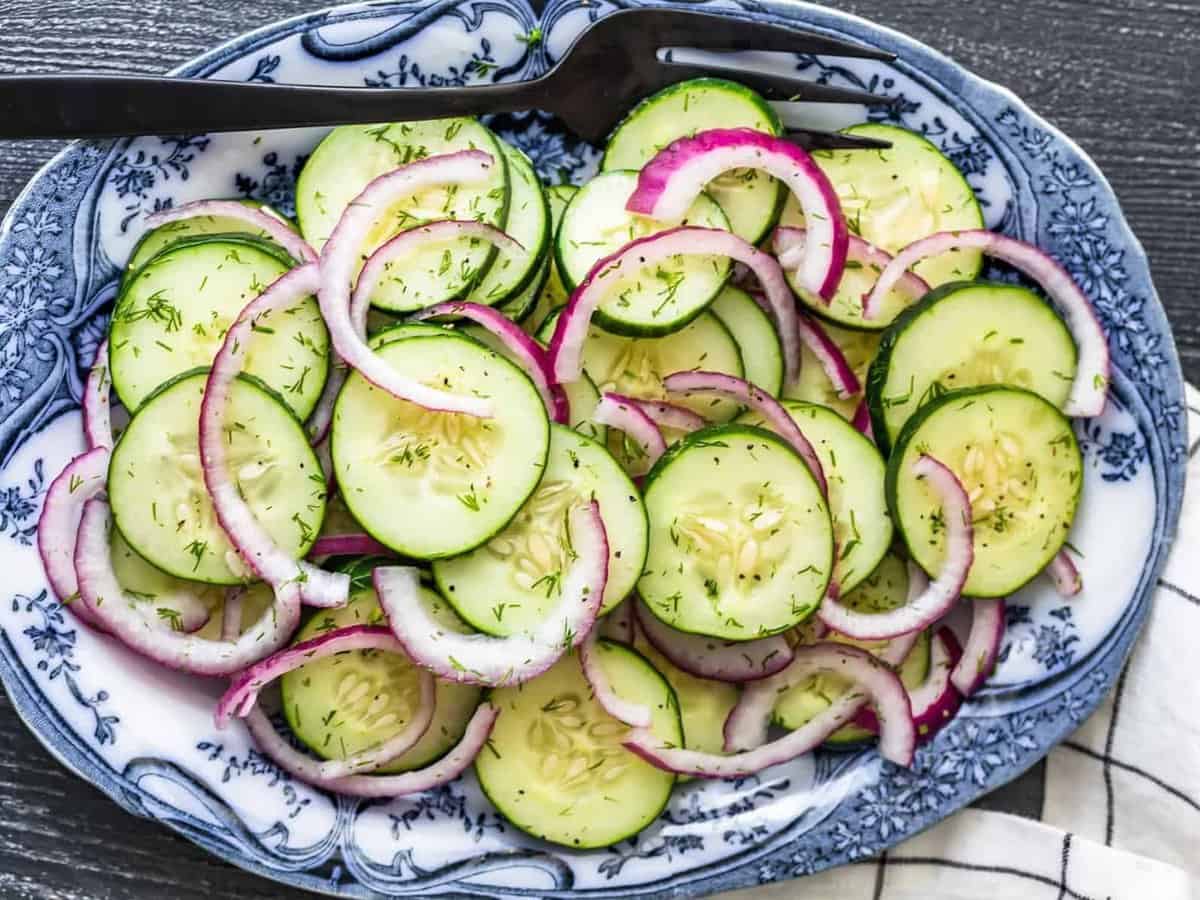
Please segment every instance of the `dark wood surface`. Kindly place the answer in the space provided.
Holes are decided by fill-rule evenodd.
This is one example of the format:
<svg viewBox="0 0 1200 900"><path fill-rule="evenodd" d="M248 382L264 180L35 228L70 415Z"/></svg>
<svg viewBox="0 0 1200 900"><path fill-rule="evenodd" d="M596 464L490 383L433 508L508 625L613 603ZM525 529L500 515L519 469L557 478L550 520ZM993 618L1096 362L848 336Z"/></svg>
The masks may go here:
<svg viewBox="0 0 1200 900"><path fill-rule="evenodd" d="M1157 287L1170 315L1187 377L1200 380L1200 296L1196 292L1200 259L1200 0L993 0L975 5L941 0L842 0L838 6L911 34L1015 92L1080 143L1109 177L1133 226L1148 251ZM301 895L230 867L162 827L128 816L95 789L66 772L26 730L0 692L0 897L45 900L272 898ZM252 4L215 0L0 0L0 72L46 72L64 68L156 73L241 32L315 7L304 0L256 0ZM59 145L53 142L0 143L0 214L26 182ZM1041 809L1041 766L980 805L1034 815Z"/></svg>

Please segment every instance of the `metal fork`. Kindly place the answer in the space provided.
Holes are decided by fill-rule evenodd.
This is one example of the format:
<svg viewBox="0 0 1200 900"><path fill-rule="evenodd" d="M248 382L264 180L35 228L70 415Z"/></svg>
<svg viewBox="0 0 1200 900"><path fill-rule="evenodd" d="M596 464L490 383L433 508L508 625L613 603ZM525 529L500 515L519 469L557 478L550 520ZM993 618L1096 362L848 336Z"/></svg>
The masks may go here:
<svg viewBox="0 0 1200 900"><path fill-rule="evenodd" d="M684 47L718 51L758 50L891 60L894 54L786 26L676 8L641 8L619 11L590 23L548 73L533 80L449 88L353 88L236 82L209 79L91 74L18 75L0 77L0 138L69 137L112 137L139 134L201 133L412 120L542 109L555 113L575 134L592 143L601 143L634 102L670 84L700 76L725 75L758 91L770 100L801 100L811 102L885 104L890 100L864 91L814 83L794 75L741 71L734 68L674 61L669 49ZM791 129L792 139L811 148L875 148L889 146L884 142L805 129Z"/></svg>

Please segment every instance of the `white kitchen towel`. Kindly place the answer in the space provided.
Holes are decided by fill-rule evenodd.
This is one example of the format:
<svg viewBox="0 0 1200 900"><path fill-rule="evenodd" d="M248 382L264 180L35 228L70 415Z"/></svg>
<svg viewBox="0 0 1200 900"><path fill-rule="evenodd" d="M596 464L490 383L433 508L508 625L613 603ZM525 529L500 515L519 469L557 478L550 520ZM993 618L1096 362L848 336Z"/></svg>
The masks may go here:
<svg viewBox="0 0 1200 900"><path fill-rule="evenodd" d="M1189 446L1188 483L1178 537L1156 593L1148 622L1116 684L1098 711L1048 756L1041 821L990 811L966 809L877 858L803 878L721 895L720 900L1050 900L1200 900L1200 391L1187 387Z"/></svg>

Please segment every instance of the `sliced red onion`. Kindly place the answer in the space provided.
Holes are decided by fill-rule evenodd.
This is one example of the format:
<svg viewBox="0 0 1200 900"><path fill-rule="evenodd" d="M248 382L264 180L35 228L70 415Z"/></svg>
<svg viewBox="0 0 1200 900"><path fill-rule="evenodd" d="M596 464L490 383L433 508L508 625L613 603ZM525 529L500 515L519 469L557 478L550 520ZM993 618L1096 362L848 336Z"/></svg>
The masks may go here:
<svg viewBox="0 0 1200 900"><path fill-rule="evenodd" d="M374 626L356 625L329 631L280 651L250 667L236 677L217 705L215 719L218 728L224 728L234 716L245 718L255 707L262 688L287 673L328 656L360 650L374 650L403 655L403 648L388 628ZM316 775L323 779L368 773L386 765L413 747L428 729L435 711L435 680L430 672L418 670L419 702L412 719L400 732L380 744L351 755L342 760L327 760L316 765Z"/></svg>
<svg viewBox="0 0 1200 900"><path fill-rule="evenodd" d="M913 718L919 741L927 741L957 713L962 701L962 696L951 682L950 674L962 655L961 648L951 629L942 627L930 639L930 667L928 675L922 684L909 692ZM878 732L878 721L872 709L864 708L859 712L854 721L856 725L873 732Z"/></svg>
<svg viewBox="0 0 1200 900"><path fill-rule="evenodd" d="M792 661L793 652L783 634L749 641L734 642L681 632L663 623L641 602L636 602L635 607L638 624L649 643L670 662L681 670L698 677L727 682L746 682L768 677L782 670Z"/></svg>
<svg viewBox="0 0 1200 900"><path fill-rule="evenodd" d="M802 344L807 347L818 361L840 399L847 399L861 392L861 385L857 376L838 345L831 339L823 327L812 317L797 313L798 336Z"/></svg>
<svg viewBox="0 0 1200 900"><path fill-rule="evenodd" d="M562 577L558 603L533 630L502 638L449 631L432 617L420 598L418 570L407 567L377 567L372 575L382 609L410 659L440 677L455 682L490 686L520 684L548 670L568 649L579 644L593 628L602 603L608 568L608 543L596 501L572 509L569 521L570 543L576 557Z"/></svg>
<svg viewBox="0 0 1200 900"><path fill-rule="evenodd" d="M747 168L765 171L784 183L796 197L803 212L808 230L814 235L799 267L803 283L815 294L830 300L841 278L847 253L848 231L836 193L828 179L805 150L788 141L750 128L712 129L677 140L658 152L640 171L637 186L626 205L626 210L662 220L680 220L707 184L720 175L733 169Z"/></svg>
<svg viewBox="0 0 1200 900"><path fill-rule="evenodd" d="M87 605L79 600L79 585L74 562L74 549L84 506L88 501L105 491L111 452L107 447L98 446L74 458L51 484L45 496L37 530L38 549L50 587L59 600L87 625L98 628L100 624Z"/></svg>
<svg viewBox="0 0 1200 900"><path fill-rule="evenodd" d="M624 432L638 444L651 466L666 452L667 446L664 436L656 423L632 397L607 391L602 396L592 413L591 420L598 424L618 429Z"/></svg>
<svg viewBox="0 0 1200 900"><path fill-rule="evenodd" d="M491 155L476 149L428 157L373 179L347 207L322 250L320 258L321 278L319 302L335 350L342 359L378 387L396 396L432 410L461 413L481 417L491 417L491 403L482 398L454 394L428 386L416 379L401 375L371 349L350 314L351 289L369 233L378 220L397 202L425 187L440 184L479 184L491 177L494 161ZM399 235L411 247L422 241L443 240L445 236L429 226L420 226Z"/></svg>
<svg viewBox="0 0 1200 900"><path fill-rule="evenodd" d="M596 627L602 636L609 639L630 645L634 643L636 626L634 608L634 601L633 597L628 597L602 617L597 623Z"/></svg>
<svg viewBox="0 0 1200 900"><path fill-rule="evenodd" d="M253 708L245 719L248 730L261 752L291 776L325 790L343 795L367 798L392 798L430 790L453 781L467 769L485 746L500 710L486 701L479 706L467 725L463 737L455 747L433 764L423 769L394 775L351 775L335 778L322 777L319 771L321 762L297 750L277 730L260 708Z"/></svg>
<svg viewBox="0 0 1200 900"><path fill-rule="evenodd" d="M107 503L99 499L91 499L85 505L75 548L74 561L81 599L101 625L131 649L170 668L198 675L217 676L231 675L268 656L286 643L299 623L301 608L299 587L293 583L283 585L276 590L274 602L255 623L234 641L217 641L166 629L140 612L138 599L125 593L118 581L113 567L109 542L111 516Z"/></svg>
<svg viewBox="0 0 1200 900"><path fill-rule="evenodd" d="M972 611L972 624L964 645L961 659L951 672L951 681L964 697L968 697L981 687L994 669L1005 630L1005 609L1004 600L1000 598L977 599L973 598L968 601Z"/></svg>
<svg viewBox="0 0 1200 900"><path fill-rule="evenodd" d="M99 447L111 448L114 442L111 415L111 380L109 373L108 341L106 339L100 343L85 386L82 402L83 426L88 448L93 449Z"/></svg>
<svg viewBox="0 0 1200 900"><path fill-rule="evenodd" d="M1082 576L1068 552L1064 547L1054 558L1045 570L1052 580L1057 591L1063 597L1072 597L1077 595L1083 590Z"/></svg>
<svg viewBox="0 0 1200 900"><path fill-rule="evenodd" d="M221 640L231 642L236 640L240 634L242 629L246 591L245 587L234 587L226 591L223 604L222 615Z"/></svg>
<svg viewBox="0 0 1200 900"><path fill-rule="evenodd" d="M582 372L582 350L593 313L607 296L612 285L642 268L678 255L709 255L726 256L749 267L762 284L782 345L787 383L793 383L799 372L799 347L795 324L795 302L782 270L773 258L730 232L717 229L686 226L665 231L632 241L614 253L598 261L572 293L557 322L548 347L556 378L559 383L569 383L579 379Z"/></svg>
<svg viewBox="0 0 1200 900"><path fill-rule="evenodd" d="M225 425L232 386L254 337L254 325L261 316L293 306L297 300L312 294L317 287L319 276L317 264L311 263L292 270L277 280L245 307L228 330L221 348L214 359L206 384L199 420L199 451L204 478L218 522L239 554L256 575L275 588L288 582L298 582L304 601L311 605L325 607L344 605L348 597L349 576L330 573L304 561L297 561L279 547L259 522L228 472Z"/></svg>
<svg viewBox="0 0 1200 900"><path fill-rule="evenodd" d="M720 394L731 398L759 413L780 436L784 438L801 457L817 482L823 496L828 497L828 486L819 457L793 418L777 400L756 386L740 378L723 373L690 370L669 374L662 382L667 391L689 394L699 392Z"/></svg>
<svg viewBox="0 0 1200 900"><path fill-rule="evenodd" d="M690 433L706 427L710 424L708 420L688 408L664 401L647 400L629 397L629 400L643 411L656 425Z"/></svg>
<svg viewBox="0 0 1200 900"><path fill-rule="evenodd" d="M260 209L234 200L200 200L177 207L167 208L152 214L146 218L146 225L150 228L156 228L169 223L191 218L210 216L238 219L261 230L282 247L297 261L303 263L312 262L317 259L317 254L301 235L275 216Z"/></svg>
<svg viewBox="0 0 1200 900"><path fill-rule="evenodd" d="M544 349L515 323L494 308L471 302L453 300L433 305L410 317L417 321L444 316L458 316L476 322L497 337L533 382L553 421L563 425L569 421L569 409L565 393L555 384L554 373Z"/></svg>
<svg viewBox="0 0 1200 900"><path fill-rule="evenodd" d="M792 663L780 673L747 686L726 723L726 745L735 751L727 756L663 746L647 729L636 729L622 742L625 747L660 769L697 777L740 778L795 758L816 748L834 731L851 721L863 703L870 702L876 709L882 725L879 748L882 757L904 767L911 763L916 739L907 692L893 670L863 650L842 644L826 643L797 648ZM830 706L801 727L776 740L765 742L774 704L778 694L818 674L833 675L852 682L853 687L834 700Z"/></svg>
<svg viewBox="0 0 1200 900"><path fill-rule="evenodd" d="M871 422L869 408L864 397L855 409L851 422L852 426L873 442L874 441L873 428Z"/></svg>
<svg viewBox="0 0 1200 900"><path fill-rule="evenodd" d="M917 567L910 565L909 591L905 604L887 612L865 613L852 609L835 596L826 596L817 611L818 618L830 628L858 640L882 640L923 630L944 616L959 599L974 558L971 505L966 492L956 475L933 457L922 454L911 468L915 477L925 479L939 497L945 524L945 557L936 579L928 583L914 572Z"/></svg>
<svg viewBox="0 0 1200 900"><path fill-rule="evenodd" d="M1072 334L1078 349L1077 371L1064 411L1068 416L1091 417L1100 415L1104 410L1111 371L1108 345L1098 319L1088 299L1066 270L1049 254L1031 244L987 230L967 230L951 232L940 232L912 243L903 249L881 273L875 285L863 301L863 317L869 319L888 291L895 287L904 273L926 258L961 249L974 249L1009 264L1039 284L1057 307Z"/></svg>
<svg viewBox="0 0 1200 900"><path fill-rule="evenodd" d="M317 538L309 551L309 556L315 558L333 556L389 556L394 555L392 550L365 533L350 533L348 534L326 535Z"/></svg>
<svg viewBox="0 0 1200 900"><path fill-rule="evenodd" d="M795 269L801 265L806 253L807 229L781 225L774 231L772 248L781 267L785 270ZM848 238L847 260L882 272L893 260L892 255L856 235L850 234ZM912 300L919 300L930 290L930 286L919 275L906 270L893 287Z"/></svg>
<svg viewBox="0 0 1200 900"><path fill-rule="evenodd" d="M584 676L590 687L597 702L612 717L634 728L650 728L652 721L652 712L649 706L622 698L617 694L605 672L599 658L597 644L598 638L597 629L593 629L579 646L580 661Z"/></svg>

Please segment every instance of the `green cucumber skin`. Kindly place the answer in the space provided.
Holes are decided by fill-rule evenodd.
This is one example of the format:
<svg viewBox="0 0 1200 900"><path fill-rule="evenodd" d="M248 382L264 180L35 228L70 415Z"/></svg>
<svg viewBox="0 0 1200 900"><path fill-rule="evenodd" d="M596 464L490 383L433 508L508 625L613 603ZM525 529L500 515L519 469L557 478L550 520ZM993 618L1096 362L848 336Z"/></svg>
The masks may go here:
<svg viewBox="0 0 1200 900"><path fill-rule="evenodd" d="M885 493L890 517L910 559L915 559L899 514L897 492L901 464L908 445L927 419L945 405L973 397L983 396L991 393L1002 392L1028 395L1055 413L1072 433L1070 421L1062 412L1036 393L1020 388L1003 385L987 385L951 391L928 403L912 415L902 430L889 456L885 482ZM1078 499L1081 495L1083 478L1077 480L1071 506L1078 512ZM1003 596L1020 589L1037 575L1035 571L1027 581L1004 592Z"/></svg>
<svg viewBox="0 0 1200 900"><path fill-rule="evenodd" d="M513 165L510 154L518 154L523 163L530 166L530 171L533 176L533 183L537 185L544 216L543 227L537 244L539 262L531 266L518 283L509 293L489 304L499 309L516 298L522 297L533 281L546 278L542 273L543 263L554 235L551 225L550 205L546 192L524 153L520 149L510 146L496 135L496 140L502 147L502 151L509 174L509 205L505 212L506 221L511 212L512 180L512 171ZM492 260L481 272L472 284L472 288L481 283L497 257L498 253L493 255ZM538 291L534 291L530 302L521 310L526 314L536 300ZM507 310L501 310L512 319L519 320L520 316L510 314Z"/></svg>
<svg viewBox="0 0 1200 900"><path fill-rule="evenodd" d="M880 451L886 458L891 454L893 443L889 438L883 397L893 350L901 335L912 322L944 298L966 289L993 287L1011 287L1011 285L979 280L964 280L947 283L929 291L917 302L900 313L884 332L875 357L869 367L864 388L864 394L870 416L873 436ZM1030 292L1030 296L1038 299L1053 312L1053 307L1038 295ZM919 409L910 420L918 415Z"/></svg>

